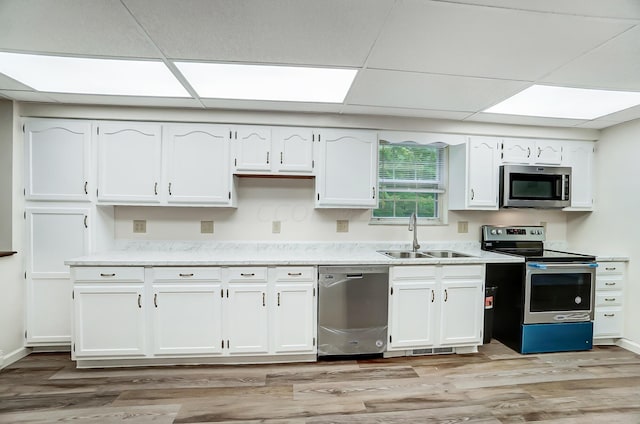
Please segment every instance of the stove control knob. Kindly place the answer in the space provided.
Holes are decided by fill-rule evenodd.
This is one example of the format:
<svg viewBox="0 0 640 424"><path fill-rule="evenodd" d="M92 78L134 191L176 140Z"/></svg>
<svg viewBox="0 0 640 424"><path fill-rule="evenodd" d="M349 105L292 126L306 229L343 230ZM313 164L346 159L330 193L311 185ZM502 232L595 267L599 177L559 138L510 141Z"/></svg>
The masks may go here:
<svg viewBox="0 0 640 424"><path fill-rule="evenodd" d="M543 230L538 230L537 233L538 235L542 235L543 234Z"/></svg>
<svg viewBox="0 0 640 424"><path fill-rule="evenodd" d="M500 236L502 233L502 229L498 229L497 232Z"/></svg>
<svg viewBox="0 0 640 424"><path fill-rule="evenodd" d="M493 229L489 232L493 235L496 235L497 233L496 229Z"/></svg>
<svg viewBox="0 0 640 424"><path fill-rule="evenodd" d="M530 232L533 236L534 235L536 234L536 230L532 229L531 228Z"/></svg>

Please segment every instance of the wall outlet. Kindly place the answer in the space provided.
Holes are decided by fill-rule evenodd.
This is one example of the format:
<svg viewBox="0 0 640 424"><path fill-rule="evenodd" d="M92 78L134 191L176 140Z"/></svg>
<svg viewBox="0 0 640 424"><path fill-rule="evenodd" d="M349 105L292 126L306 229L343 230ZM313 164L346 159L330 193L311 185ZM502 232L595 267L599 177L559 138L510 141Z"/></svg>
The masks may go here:
<svg viewBox="0 0 640 424"><path fill-rule="evenodd" d="M468 221L458 221L458 233L468 233Z"/></svg>
<svg viewBox="0 0 640 424"><path fill-rule="evenodd" d="M201 221L201 226L200 230L201 234L213 234L214 232L214 221Z"/></svg>
<svg viewBox="0 0 640 424"><path fill-rule="evenodd" d="M272 232L273 234L277 234L281 232L281 221L272 221Z"/></svg>
<svg viewBox="0 0 640 424"><path fill-rule="evenodd" d="M146 233L146 220L133 220L133 233Z"/></svg>
<svg viewBox="0 0 640 424"><path fill-rule="evenodd" d="M336 223L336 231L340 233L345 233L349 231L349 221L347 220L337 220Z"/></svg>

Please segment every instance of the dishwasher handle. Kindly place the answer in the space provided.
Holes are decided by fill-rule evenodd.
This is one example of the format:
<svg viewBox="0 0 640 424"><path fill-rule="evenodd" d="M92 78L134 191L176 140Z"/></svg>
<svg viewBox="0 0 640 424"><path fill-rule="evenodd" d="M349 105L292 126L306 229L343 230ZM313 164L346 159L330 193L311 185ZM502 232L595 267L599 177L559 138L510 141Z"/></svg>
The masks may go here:
<svg viewBox="0 0 640 424"><path fill-rule="evenodd" d="M346 274L346 279L361 279L365 276L361 273L357 273L359 274L354 273L352 274Z"/></svg>

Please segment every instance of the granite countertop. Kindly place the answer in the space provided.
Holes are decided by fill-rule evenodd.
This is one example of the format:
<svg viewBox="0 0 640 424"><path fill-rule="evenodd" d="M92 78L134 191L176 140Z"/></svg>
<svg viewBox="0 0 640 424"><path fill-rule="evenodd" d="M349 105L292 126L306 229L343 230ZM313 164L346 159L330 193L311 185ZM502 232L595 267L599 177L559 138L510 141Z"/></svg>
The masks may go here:
<svg viewBox="0 0 640 424"><path fill-rule="evenodd" d="M281 265L347 265L468 264L514 262L523 262L523 258L482 251L478 242L459 242L423 243L420 250L452 250L470 255L472 257L449 258L394 259L379 253L380 250L411 250L410 243L388 242L243 242L156 241L118 241L113 250L67 260L65 264L71 266L168 266Z"/></svg>

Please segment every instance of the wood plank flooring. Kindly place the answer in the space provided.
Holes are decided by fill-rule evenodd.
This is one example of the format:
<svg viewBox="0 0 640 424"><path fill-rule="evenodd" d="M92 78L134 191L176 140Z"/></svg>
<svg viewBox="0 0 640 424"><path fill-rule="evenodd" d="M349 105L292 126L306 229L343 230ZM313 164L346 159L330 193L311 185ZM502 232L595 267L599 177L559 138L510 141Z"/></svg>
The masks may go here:
<svg viewBox="0 0 640 424"><path fill-rule="evenodd" d="M619 347L596 347L592 351L533 355L521 355L494 341L473 355L444 355L383 359L324 361L313 363L262 365L147 367L77 370L68 353L43 353L33 354L0 371L0 423L176 423L291 423L295 424L354 423L447 423L547 423L570 424L600 423L615 424L640 423L640 357Z"/></svg>

